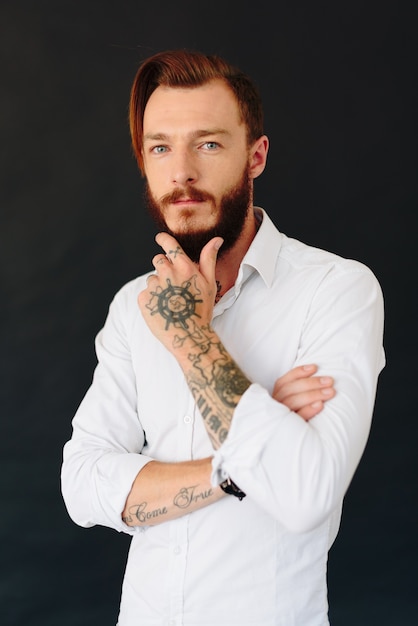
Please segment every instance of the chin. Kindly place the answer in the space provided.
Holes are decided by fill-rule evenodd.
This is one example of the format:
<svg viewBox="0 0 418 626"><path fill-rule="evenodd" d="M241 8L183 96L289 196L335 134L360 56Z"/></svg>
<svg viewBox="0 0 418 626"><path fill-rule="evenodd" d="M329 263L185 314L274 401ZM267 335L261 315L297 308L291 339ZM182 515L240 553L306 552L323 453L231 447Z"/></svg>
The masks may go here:
<svg viewBox="0 0 418 626"><path fill-rule="evenodd" d="M166 221L168 227L174 235L179 234L187 235L202 234L213 229L216 225L216 220L210 219L200 219L193 215L189 217L182 216L180 219L172 220L172 222Z"/></svg>

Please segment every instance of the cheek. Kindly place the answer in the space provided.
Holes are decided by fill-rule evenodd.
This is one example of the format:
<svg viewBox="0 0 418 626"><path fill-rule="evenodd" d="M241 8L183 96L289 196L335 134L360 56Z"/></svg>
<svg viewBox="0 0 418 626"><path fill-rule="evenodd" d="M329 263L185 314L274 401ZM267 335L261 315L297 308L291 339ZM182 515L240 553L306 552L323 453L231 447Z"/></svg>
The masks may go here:
<svg viewBox="0 0 418 626"><path fill-rule="evenodd" d="M217 178L218 183L222 185L222 190L225 191L234 188L242 179L244 172L248 167L248 163L240 154L240 158L235 161L231 161L222 168L219 172L218 179Z"/></svg>
<svg viewBox="0 0 418 626"><path fill-rule="evenodd" d="M168 191L164 183L164 176L162 171L152 167L144 166L144 175L149 189L153 197L157 198L164 194Z"/></svg>
<svg viewBox="0 0 418 626"><path fill-rule="evenodd" d="M243 171L248 168L249 162L249 155L247 150L234 150L229 154L228 158L220 165L223 175L233 180L239 179L242 175Z"/></svg>

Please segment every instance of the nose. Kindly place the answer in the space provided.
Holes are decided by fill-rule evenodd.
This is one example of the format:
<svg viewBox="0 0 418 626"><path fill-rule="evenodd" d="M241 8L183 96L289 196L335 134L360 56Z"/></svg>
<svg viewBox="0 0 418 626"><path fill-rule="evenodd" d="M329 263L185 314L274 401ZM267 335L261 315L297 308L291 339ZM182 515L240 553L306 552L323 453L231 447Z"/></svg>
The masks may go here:
<svg viewBox="0 0 418 626"><path fill-rule="evenodd" d="M184 186L196 183L198 176L197 168L195 158L189 149L179 149L173 154L172 167L172 182L177 186Z"/></svg>

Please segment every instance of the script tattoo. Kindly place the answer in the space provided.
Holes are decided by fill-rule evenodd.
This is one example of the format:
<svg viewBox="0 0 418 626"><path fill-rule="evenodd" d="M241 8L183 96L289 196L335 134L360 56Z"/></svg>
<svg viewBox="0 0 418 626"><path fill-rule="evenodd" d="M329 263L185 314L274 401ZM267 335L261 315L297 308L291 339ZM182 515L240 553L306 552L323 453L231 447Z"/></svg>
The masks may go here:
<svg viewBox="0 0 418 626"><path fill-rule="evenodd" d="M132 521L132 516L136 518L139 522L144 523L151 520L168 514L168 511L166 507L163 507L148 511L146 509L148 502L143 502L137 505L132 505L129 509L129 520Z"/></svg>
<svg viewBox="0 0 418 626"><path fill-rule="evenodd" d="M176 507L183 509L188 508L192 504L197 502L208 498L213 494L213 490L211 488L205 491L196 493L197 484L193 486L181 488L179 492L174 498L173 503Z"/></svg>

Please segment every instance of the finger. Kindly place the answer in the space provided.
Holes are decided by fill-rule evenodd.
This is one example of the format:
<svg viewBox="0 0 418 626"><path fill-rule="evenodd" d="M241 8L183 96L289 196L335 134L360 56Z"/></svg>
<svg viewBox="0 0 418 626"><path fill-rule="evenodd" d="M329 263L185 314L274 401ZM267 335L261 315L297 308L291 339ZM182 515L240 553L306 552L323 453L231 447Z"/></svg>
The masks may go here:
<svg viewBox="0 0 418 626"><path fill-rule="evenodd" d="M174 237L165 232L161 232L156 235L155 240L163 249L165 253L166 258L172 263L177 260L182 259L186 259L191 262L188 256L184 252L180 245Z"/></svg>
<svg viewBox="0 0 418 626"><path fill-rule="evenodd" d="M276 380L277 383L282 386L293 381L312 376L316 372L319 367L315 364L308 364L306 365L298 366L292 369L282 376Z"/></svg>
<svg viewBox="0 0 418 626"><path fill-rule="evenodd" d="M308 421L317 415L322 411L324 407L324 402L318 401L314 403L306 406L301 409L297 412L299 416L303 418L306 421Z"/></svg>
<svg viewBox="0 0 418 626"><path fill-rule="evenodd" d="M147 277L146 282L146 289L143 291L146 291L154 287L152 286L159 283L159 278L157 274L156 273L152 273Z"/></svg>
<svg viewBox="0 0 418 626"><path fill-rule="evenodd" d="M318 369L317 365L313 364L307 364L309 365L298 366L292 369L282 376L277 379L274 386L273 394L276 395L281 390L285 389L290 384L300 379L305 379L312 376Z"/></svg>
<svg viewBox="0 0 418 626"><path fill-rule="evenodd" d="M209 283L215 282L215 271L218 252L224 240L220 237L215 237L208 242L203 248L200 255L199 264L199 269L202 274Z"/></svg>
<svg viewBox="0 0 418 626"><path fill-rule="evenodd" d="M304 407L312 404L316 402L325 402L335 396L335 389L331 386L326 388L321 388L292 394L281 399L275 396L275 399L285 405L291 410L295 412L299 412Z"/></svg>
<svg viewBox="0 0 418 626"><path fill-rule="evenodd" d="M289 380L285 376L277 380L274 386L273 395L276 399L282 402L289 396L306 392L333 387L334 383L334 378L327 376L311 376L307 378L301 378L293 380Z"/></svg>
<svg viewBox="0 0 418 626"><path fill-rule="evenodd" d="M158 269L164 266L171 264L171 262L167 257L166 255L162 254L156 254L152 260L152 264L158 272Z"/></svg>

